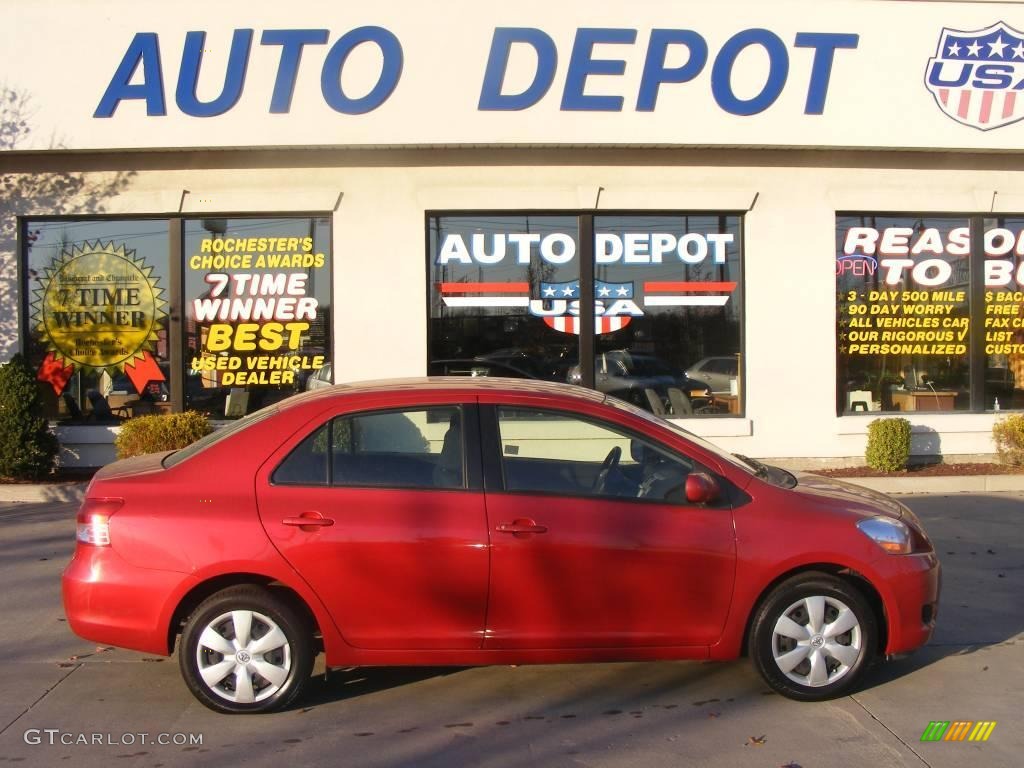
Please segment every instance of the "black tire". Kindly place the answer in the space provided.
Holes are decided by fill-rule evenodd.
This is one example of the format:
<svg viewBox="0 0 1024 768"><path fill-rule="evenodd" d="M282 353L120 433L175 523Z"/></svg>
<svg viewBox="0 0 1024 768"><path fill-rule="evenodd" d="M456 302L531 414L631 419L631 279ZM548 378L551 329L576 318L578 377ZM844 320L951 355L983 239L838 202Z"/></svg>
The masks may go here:
<svg viewBox="0 0 1024 768"><path fill-rule="evenodd" d="M789 698L801 701L819 701L839 697L856 689L876 657L878 630L875 613L861 592L850 583L826 573L808 572L786 580L771 591L756 609L750 631L748 652L756 668L771 688ZM784 614L796 627L784 622L781 628L798 635L797 628L806 632L807 638L799 640L774 631ZM840 606L848 609L856 620L856 627L841 633L834 633L852 620L845 615L841 624L837 623L841 610ZM817 631L812 631L813 618L810 611L816 611L822 606L821 616L817 623ZM787 671L782 668L798 659L802 659ZM822 668L826 676L822 682ZM827 633L823 628L830 625Z"/></svg>
<svg viewBox="0 0 1024 768"><path fill-rule="evenodd" d="M314 659L313 636L309 622L287 602L265 588L253 585L243 585L222 590L203 601L190 616L183 632L179 650L179 666L188 688L201 703L218 712L232 714L271 712L287 707L301 695L309 681ZM228 656L232 646L237 648L238 630L244 631L246 613L249 615L249 641L241 650L242 656ZM224 674L219 682L208 683L203 676L204 671L211 679L219 676L222 669ZM261 640L274 647L259 653ZM208 633L200 648L200 640L209 628L221 638ZM212 645L223 646L221 653L212 649ZM247 674L240 676L238 669L245 669ZM257 667L270 676L262 677ZM278 629L284 639L272 633ZM235 616L239 619L236 629Z"/></svg>

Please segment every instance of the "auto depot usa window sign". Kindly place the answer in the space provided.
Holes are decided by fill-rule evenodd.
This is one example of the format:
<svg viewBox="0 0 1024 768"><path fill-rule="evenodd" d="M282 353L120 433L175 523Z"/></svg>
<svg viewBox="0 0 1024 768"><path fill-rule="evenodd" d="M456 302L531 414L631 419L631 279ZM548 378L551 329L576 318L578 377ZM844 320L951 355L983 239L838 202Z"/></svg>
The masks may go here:
<svg viewBox="0 0 1024 768"><path fill-rule="evenodd" d="M9 32L1 51L37 102L40 129L50 124L69 148L240 146L499 144L600 144L1020 148L1020 138L1002 130L1024 117L1024 19L1013 4L999 7L1003 18L993 17L993 5L970 3L871 3L855 0L793 1L779 5L733 0L698 7L657 0L620 10L575 0L557 4L526 0L499 14L488 4L441 0L437 4L349 8L312 0L286 19L264 7L226 0L213 20L205 3L141 4L112 0L104 6L112 17L141 20L104 33L104 45L63 78L14 66L33 55L32 42ZM28 7L19 11L27 25L38 12L52 45L71 47L96 20L72 0L55 0L59 14Z"/></svg>

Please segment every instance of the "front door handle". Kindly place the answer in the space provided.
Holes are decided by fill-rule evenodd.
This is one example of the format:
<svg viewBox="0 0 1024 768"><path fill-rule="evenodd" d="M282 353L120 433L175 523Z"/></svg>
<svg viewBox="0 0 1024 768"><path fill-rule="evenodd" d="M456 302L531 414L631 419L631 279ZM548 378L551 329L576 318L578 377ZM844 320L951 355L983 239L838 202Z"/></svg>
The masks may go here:
<svg viewBox="0 0 1024 768"><path fill-rule="evenodd" d="M282 520L283 525L299 527L302 531L312 531L319 527L326 527L333 526L335 522L332 518L326 518L319 512L307 512L297 517L287 517Z"/></svg>
<svg viewBox="0 0 1024 768"><path fill-rule="evenodd" d="M537 524L534 520L526 518L519 518L510 523L501 523L496 526L496 532L513 534L516 538L526 538L534 534L539 534L544 533L548 530L546 526Z"/></svg>

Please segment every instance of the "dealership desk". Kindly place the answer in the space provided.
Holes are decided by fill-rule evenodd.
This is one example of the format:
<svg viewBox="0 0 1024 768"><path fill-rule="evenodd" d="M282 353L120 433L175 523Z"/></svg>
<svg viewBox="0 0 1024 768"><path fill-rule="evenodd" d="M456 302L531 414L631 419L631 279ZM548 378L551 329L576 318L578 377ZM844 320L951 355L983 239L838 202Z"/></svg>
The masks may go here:
<svg viewBox="0 0 1024 768"><path fill-rule="evenodd" d="M720 406L724 406L730 415L738 415L740 411L740 398L736 395L715 393L713 397L716 404Z"/></svg>
<svg viewBox="0 0 1024 768"><path fill-rule="evenodd" d="M955 399L957 393L952 391L935 391L928 389L926 390L898 391L892 391L892 403L902 411L953 411Z"/></svg>

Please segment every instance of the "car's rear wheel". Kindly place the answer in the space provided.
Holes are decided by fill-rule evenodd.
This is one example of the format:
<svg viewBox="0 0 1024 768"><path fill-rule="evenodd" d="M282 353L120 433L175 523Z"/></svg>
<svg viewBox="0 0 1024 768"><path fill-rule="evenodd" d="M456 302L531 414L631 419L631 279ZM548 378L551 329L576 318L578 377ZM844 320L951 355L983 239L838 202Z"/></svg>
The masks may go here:
<svg viewBox="0 0 1024 768"><path fill-rule="evenodd" d="M251 713L268 712L286 707L300 696L309 679L314 658L312 635L308 622L288 603L261 586L240 586L226 589L213 595L198 606L187 621L182 637L179 658L181 672L190 690L206 707L225 713Z"/></svg>
<svg viewBox="0 0 1024 768"><path fill-rule="evenodd" d="M815 572L797 576L784 582L774 589L759 606L751 628L749 654L766 682L776 691L790 698L805 701L818 701L844 695L857 687L874 659L878 633L875 615L862 593L849 583L828 574Z"/></svg>

